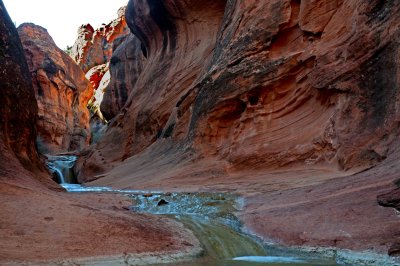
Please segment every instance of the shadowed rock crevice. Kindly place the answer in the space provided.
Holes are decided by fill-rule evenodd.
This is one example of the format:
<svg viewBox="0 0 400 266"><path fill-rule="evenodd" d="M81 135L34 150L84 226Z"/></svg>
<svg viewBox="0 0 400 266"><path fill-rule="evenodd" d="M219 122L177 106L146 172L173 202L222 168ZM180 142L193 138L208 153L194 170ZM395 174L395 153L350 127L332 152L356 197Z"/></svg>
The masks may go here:
<svg viewBox="0 0 400 266"><path fill-rule="evenodd" d="M129 35L124 42L121 43L114 51L110 63L110 81L104 94L100 107L101 111L106 119L110 120L115 117L124 106L128 99L128 95L131 93L131 89L134 87L136 82L141 74L145 58L141 53L141 42L133 35Z"/></svg>

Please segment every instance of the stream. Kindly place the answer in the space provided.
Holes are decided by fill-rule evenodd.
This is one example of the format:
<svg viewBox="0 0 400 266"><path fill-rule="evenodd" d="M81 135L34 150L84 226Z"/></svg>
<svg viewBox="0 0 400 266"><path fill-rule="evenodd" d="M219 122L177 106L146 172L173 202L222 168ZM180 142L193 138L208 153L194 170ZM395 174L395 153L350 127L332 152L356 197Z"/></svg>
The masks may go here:
<svg viewBox="0 0 400 266"><path fill-rule="evenodd" d="M131 190L114 190L108 187L87 187L74 183L73 173L73 166L76 160L75 156L50 156L47 164L54 177L70 193L122 193L131 198L132 204L129 209L133 212L149 213L157 215L163 215L178 220L194 233L201 243L204 250L202 256L191 261L176 263L174 265L204 266L209 265L220 266L275 265L338 265L333 258L329 260L316 258L314 254L310 254L306 252L299 252L294 256L288 256L281 250L270 248L254 237L242 232L242 225L235 214L242 208L241 199L232 194L199 192L195 193L167 193Z"/></svg>

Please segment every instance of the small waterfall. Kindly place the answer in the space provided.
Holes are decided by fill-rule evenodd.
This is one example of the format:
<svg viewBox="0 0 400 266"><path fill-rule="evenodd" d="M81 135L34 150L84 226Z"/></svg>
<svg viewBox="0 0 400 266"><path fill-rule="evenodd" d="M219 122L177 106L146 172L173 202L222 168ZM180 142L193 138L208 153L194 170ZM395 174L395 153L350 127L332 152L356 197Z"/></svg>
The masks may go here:
<svg viewBox="0 0 400 266"><path fill-rule="evenodd" d="M48 155L47 167L57 180L59 184L71 184L76 183L76 180L74 175L73 168L77 159L77 157L76 156L64 155L56 156Z"/></svg>

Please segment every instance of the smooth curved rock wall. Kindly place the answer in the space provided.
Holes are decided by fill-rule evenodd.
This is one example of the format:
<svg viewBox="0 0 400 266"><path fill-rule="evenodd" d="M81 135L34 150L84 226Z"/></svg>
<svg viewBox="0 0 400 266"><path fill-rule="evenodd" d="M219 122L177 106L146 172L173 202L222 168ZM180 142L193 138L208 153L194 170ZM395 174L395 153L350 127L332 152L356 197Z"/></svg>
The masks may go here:
<svg viewBox="0 0 400 266"><path fill-rule="evenodd" d="M98 149L107 153L110 161L118 162L142 151L162 136L189 143L201 155L207 157L213 156L226 161L232 171L254 168L275 168L298 165L302 166L323 165L343 170L367 168L385 159L394 137L391 132L398 130L398 28L398 4L390 3L355 1L301 1L295 0L260 2L246 1L129 1L126 13L127 23L133 34L115 52L110 69L113 94L106 97L104 106L109 110L108 119L114 118L103 142ZM104 144L118 139L122 140L111 147ZM135 36L141 41L134 43Z"/></svg>
<svg viewBox="0 0 400 266"><path fill-rule="evenodd" d="M16 29L6 10L2 1L0 1L0 82L2 96L0 98L0 157L2 162L0 168L1 174L9 172L8 168L14 158L18 158L25 168L32 170L39 167L39 158L35 146L36 136L37 106L28 67L25 58L23 48Z"/></svg>

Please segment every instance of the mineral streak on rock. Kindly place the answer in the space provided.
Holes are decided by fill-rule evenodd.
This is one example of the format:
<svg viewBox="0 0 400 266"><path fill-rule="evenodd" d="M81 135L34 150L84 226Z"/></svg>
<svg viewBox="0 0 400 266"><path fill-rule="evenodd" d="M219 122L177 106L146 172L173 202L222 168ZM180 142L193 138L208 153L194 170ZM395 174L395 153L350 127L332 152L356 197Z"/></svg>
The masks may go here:
<svg viewBox="0 0 400 266"><path fill-rule="evenodd" d="M103 24L103 26L95 30L90 24L83 24L78 30L78 37L73 46L71 56L82 69L85 73L93 67L104 64L110 61L112 54L115 39L125 36L130 32L126 24L125 17L125 7L121 7L118 11L118 18L107 24Z"/></svg>
<svg viewBox="0 0 400 266"><path fill-rule="evenodd" d="M39 116L37 124L38 134L38 145L41 152L48 153L56 153L68 151L80 150L89 144L90 139L89 112L87 108L87 104L93 93L93 89L85 77L84 73L74 61L69 56L56 46L46 29L36 25L24 23L17 29L22 42L31 75L38 106L38 114Z"/></svg>
<svg viewBox="0 0 400 266"><path fill-rule="evenodd" d="M112 160L122 160L142 151L156 141L161 132L169 131L167 136L188 143L204 156L216 156L227 161L232 171L251 168L277 168L296 165L324 165L343 170L367 168L380 162L386 157L394 136L390 132L398 130L399 113L396 106L398 95L398 23L398 4L356 1L277 1L262 2L246 1L152 1L130 1L127 7L126 19L132 33L115 51L110 63L111 83L100 109L108 119L113 119L105 143L120 136L120 145L110 146L102 145L101 149L111 155Z"/></svg>
<svg viewBox="0 0 400 266"><path fill-rule="evenodd" d="M32 170L39 166L39 159L35 146L36 136L37 106L28 66L25 60L23 48L16 29L6 10L2 1L0 1L0 81L1 87L0 108L0 158L2 162L0 165L0 173L9 171L6 163L16 156L25 167Z"/></svg>
<svg viewBox="0 0 400 266"><path fill-rule="evenodd" d="M126 38L124 36L118 40L116 40L121 42L114 51L110 61L110 69L109 73L110 77L110 82L105 90L103 99L100 106L101 111L107 120L110 120L116 116L125 104L131 91L140 75L142 70L143 63L145 59L144 55L142 53L140 41L132 34Z"/></svg>

